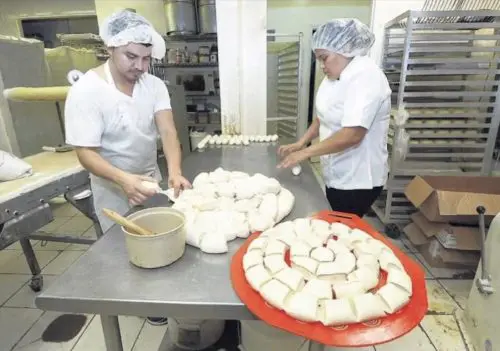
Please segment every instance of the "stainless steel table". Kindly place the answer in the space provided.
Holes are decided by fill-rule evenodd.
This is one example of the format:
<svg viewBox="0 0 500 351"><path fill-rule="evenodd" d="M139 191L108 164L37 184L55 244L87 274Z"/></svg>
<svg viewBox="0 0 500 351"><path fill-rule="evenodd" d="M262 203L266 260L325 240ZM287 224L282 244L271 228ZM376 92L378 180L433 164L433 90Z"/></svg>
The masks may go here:
<svg viewBox="0 0 500 351"><path fill-rule="evenodd" d="M255 318L247 309L233 290L230 279L230 263L232 255L241 244L243 240L237 240L229 244L229 253L221 255L210 255L188 246L185 253L181 259L169 267L148 270L135 267L129 261L122 232L118 226L114 226L100 239L48 288L36 298L36 304L40 309L76 313L100 314L106 345L108 351L123 351L117 315L150 316L167 316L175 318L251 320ZM229 170L236 170L276 177L284 186L293 192L296 198L294 209L288 218L292 219L305 216L330 207L309 165L304 165L301 175L297 177L292 175L290 170L277 170L276 165L276 145L257 144L247 147L227 146L193 153L184 160L183 172L190 179L200 172L213 170L219 166ZM165 196L157 195L145 206L159 206L168 204ZM321 346L313 343L310 349L321 350Z"/></svg>

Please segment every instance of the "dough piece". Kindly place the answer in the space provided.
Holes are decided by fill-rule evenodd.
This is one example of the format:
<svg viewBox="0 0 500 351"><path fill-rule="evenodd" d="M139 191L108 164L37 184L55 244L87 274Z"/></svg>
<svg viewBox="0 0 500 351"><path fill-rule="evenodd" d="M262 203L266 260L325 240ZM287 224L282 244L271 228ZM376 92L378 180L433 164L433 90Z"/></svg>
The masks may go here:
<svg viewBox="0 0 500 351"><path fill-rule="evenodd" d="M298 240L295 234L289 232L285 234L281 234L281 232L275 239L283 243L287 246L290 247Z"/></svg>
<svg viewBox="0 0 500 351"><path fill-rule="evenodd" d="M350 251L353 250L354 247L350 237L349 236L345 236L343 237L339 237L337 238L337 242L338 242L344 246Z"/></svg>
<svg viewBox="0 0 500 351"><path fill-rule="evenodd" d="M263 265L258 265L251 268L247 271L245 272L245 276L248 282L253 289L257 291L260 291L261 287L272 279L272 277L267 270Z"/></svg>
<svg viewBox="0 0 500 351"><path fill-rule="evenodd" d="M202 252L213 254L220 254L228 252L228 248L226 238L222 235L218 233L214 232L215 233L207 233L203 235L200 241L200 248Z"/></svg>
<svg viewBox="0 0 500 351"><path fill-rule="evenodd" d="M276 219L277 223L278 222L284 219L291 212L294 205L295 200L295 196L287 189L283 188L282 187L278 195L278 211Z"/></svg>
<svg viewBox="0 0 500 351"><path fill-rule="evenodd" d="M311 294L315 296L320 300L329 299L333 299L333 293L331 284L329 281L317 279L311 279L306 283L304 287L301 291L305 293Z"/></svg>
<svg viewBox="0 0 500 351"><path fill-rule="evenodd" d="M157 192L163 191L157 182L147 181L142 181L142 186L148 189L154 190Z"/></svg>
<svg viewBox="0 0 500 351"><path fill-rule="evenodd" d="M245 199L241 200L237 200L234 204L233 210L243 213L247 213L253 211L255 211L257 208L253 206L254 203L248 199Z"/></svg>
<svg viewBox="0 0 500 351"><path fill-rule="evenodd" d="M239 238L246 239L250 235L250 231L248 221L247 223L246 218L244 221L236 224L235 225L234 229L237 237Z"/></svg>
<svg viewBox="0 0 500 351"><path fill-rule="evenodd" d="M412 281L410 277L406 272L398 269L390 269L388 272L387 283L390 283L395 285L401 288L406 291L409 295L412 295Z"/></svg>
<svg viewBox="0 0 500 351"><path fill-rule="evenodd" d="M248 214L248 220L250 227L250 231L253 232L261 232L266 230L272 227L275 223L272 217L271 216L263 215L257 211L253 211Z"/></svg>
<svg viewBox="0 0 500 351"><path fill-rule="evenodd" d="M388 272L391 268L395 268L397 269L404 270L404 269L401 263L397 257L395 256L393 252L383 251L379 258L380 266L382 269Z"/></svg>
<svg viewBox="0 0 500 351"><path fill-rule="evenodd" d="M339 222L335 222L330 225L330 230L331 228L332 233L338 237L344 237L349 235L351 231L351 228L344 224Z"/></svg>
<svg viewBox="0 0 500 351"><path fill-rule="evenodd" d="M294 223L291 221L287 221L278 224L273 228L281 234L293 233L291 234L296 235L294 227Z"/></svg>
<svg viewBox="0 0 500 351"><path fill-rule="evenodd" d="M337 326L355 323L357 322L357 318L354 306L350 299L333 299L331 300L326 300L321 302L320 310L321 320L322 324L326 326Z"/></svg>
<svg viewBox="0 0 500 351"><path fill-rule="evenodd" d="M290 248L290 256L293 257L309 257L312 249L312 247L304 242L300 241L296 241Z"/></svg>
<svg viewBox="0 0 500 351"><path fill-rule="evenodd" d="M220 203L217 199L213 198L205 197L206 198L201 198L194 203L193 202L193 207L198 210L201 211L211 211L219 209L220 205Z"/></svg>
<svg viewBox="0 0 500 351"><path fill-rule="evenodd" d="M263 256L262 251L256 250L248 252L243 256L243 266L245 273L249 269L253 267L258 265L262 265L264 260Z"/></svg>
<svg viewBox="0 0 500 351"><path fill-rule="evenodd" d="M332 251L335 255L350 253L350 250L344 245L338 241L334 239L331 239L327 241L327 245L326 247Z"/></svg>
<svg viewBox="0 0 500 351"><path fill-rule="evenodd" d="M356 266L356 260L355 256L351 253L344 253L336 256L335 261L335 263L339 266L343 273L347 274L352 272L355 268Z"/></svg>
<svg viewBox="0 0 500 351"><path fill-rule="evenodd" d="M219 197L219 209L223 211L237 212L239 211L234 211L235 204L234 199L226 197Z"/></svg>
<svg viewBox="0 0 500 351"><path fill-rule="evenodd" d="M284 257L287 247L285 244L277 240L273 239L272 239L270 240L269 240L265 250L265 256L279 255L282 257Z"/></svg>
<svg viewBox="0 0 500 351"><path fill-rule="evenodd" d="M310 225L310 219L308 218L298 218L293 221L295 229L296 234L301 237L306 237L312 235L312 231Z"/></svg>
<svg viewBox="0 0 500 351"><path fill-rule="evenodd" d="M406 305L410 300L410 295L405 290L398 286L392 283L388 283L382 287L377 291L377 295L381 297L384 302L386 306L385 312L390 313L395 313Z"/></svg>
<svg viewBox="0 0 500 351"><path fill-rule="evenodd" d="M386 311L387 307L382 299L379 295L375 295L371 293L367 293L365 294L356 296L353 298L353 302L356 313L357 319L360 322L368 321L371 320L386 316L385 309Z"/></svg>
<svg viewBox="0 0 500 351"><path fill-rule="evenodd" d="M316 273L317 279L328 281L332 283L335 282L341 282L346 280L346 273L344 269L336 262L324 262L319 264Z"/></svg>
<svg viewBox="0 0 500 351"><path fill-rule="evenodd" d="M365 266L359 268L348 275L348 281L358 281L362 282L363 286L366 291L370 290L374 288L378 285L379 281L379 271Z"/></svg>
<svg viewBox="0 0 500 351"><path fill-rule="evenodd" d="M356 228L351 230L350 235L351 242L353 243L365 241L370 239L374 239L369 234L359 229Z"/></svg>
<svg viewBox="0 0 500 351"><path fill-rule="evenodd" d="M248 245L247 252L253 251L255 250L260 251L264 251L267 245L268 241L267 239L262 237L259 237L255 239Z"/></svg>
<svg viewBox="0 0 500 351"><path fill-rule="evenodd" d="M324 247L315 247L311 252L311 258L312 258L319 262L330 262L334 261L335 256L333 252L329 249Z"/></svg>
<svg viewBox="0 0 500 351"><path fill-rule="evenodd" d="M291 268L287 267L275 274L274 278L278 280L284 284L288 287L293 291L298 291L302 290L305 284L304 278L303 278L302 274Z"/></svg>
<svg viewBox="0 0 500 351"><path fill-rule="evenodd" d="M269 270L272 275L276 274L282 270L288 267L283 257L279 255L273 255L264 258L264 263L265 267Z"/></svg>
<svg viewBox="0 0 500 351"><path fill-rule="evenodd" d="M232 180L245 179L249 178L250 176L249 174L244 172L238 171L232 171L230 175L230 177Z"/></svg>
<svg viewBox="0 0 500 351"><path fill-rule="evenodd" d="M378 257L380 256L382 247L374 243L374 242L378 242L378 240L368 240L363 242L354 244L354 252L356 256L357 257L358 257L364 254L369 254Z"/></svg>
<svg viewBox="0 0 500 351"><path fill-rule="evenodd" d="M199 248L201 239L203 233L197 225L196 222L197 214L194 212L183 211L186 219L185 225L186 233L186 243L192 246Z"/></svg>
<svg viewBox="0 0 500 351"><path fill-rule="evenodd" d="M332 287L335 294L335 299L347 298L362 294L366 292L362 282L358 281L349 281L345 282L334 283Z"/></svg>
<svg viewBox="0 0 500 351"><path fill-rule="evenodd" d="M230 182L226 182L228 183L219 183L217 186L217 194L221 197L223 197L234 198L236 191L235 185Z"/></svg>
<svg viewBox="0 0 500 351"><path fill-rule="evenodd" d="M278 200L276 195L270 193L264 195L261 203L258 210L261 215L271 217L274 222L276 221L278 212Z"/></svg>
<svg viewBox="0 0 500 351"><path fill-rule="evenodd" d="M265 194L271 193L275 195L279 194L281 189L281 185L280 185L279 181L274 178L268 178L264 181L262 181L260 188L264 195Z"/></svg>
<svg viewBox="0 0 500 351"><path fill-rule="evenodd" d="M315 277L316 271L318 267L318 263L314 260L309 257L293 257L291 258L292 268L293 268L297 270L303 275L306 280L308 280Z"/></svg>
<svg viewBox="0 0 500 351"><path fill-rule="evenodd" d="M195 177L192 183L193 188L196 188L202 184L209 183L210 183L209 174L206 172L201 172Z"/></svg>
<svg viewBox="0 0 500 351"><path fill-rule="evenodd" d="M312 219L311 222L311 227L314 234L315 234L323 240L323 244L324 242L325 244L332 234L333 234L330 228L330 224L327 222L323 220L316 219Z"/></svg>
<svg viewBox="0 0 500 351"><path fill-rule="evenodd" d="M223 169L219 167L214 171L210 173L209 174L209 180L213 183L221 183L226 182L229 180L230 176L230 172L226 171Z"/></svg>
<svg viewBox="0 0 500 351"><path fill-rule="evenodd" d="M196 194L202 197L214 198L217 197L217 186L213 184L207 183L206 184L202 184L195 190ZM184 189L183 193L187 191L185 190Z"/></svg>
<svg viewBox="0 0 500 351"><path fill-rule="evenodd" d="M300 239L305 242L312 247L323 247L323 240L316 236L315 234L311 233L307 236L299 236L299 240Z"/></svg>
<svg viewBox="0 0 500 351"><path fill-rule="evenodd" d="M357 268L366 267L374 269L376 268L378 271L379 267L379 264L377 259L375 256L367 254L363 254L363 255L358 256L356 262L356 266Z"/></svg>
<svg viewBox="0 0 500 351"><path fill-rule="evenodd" d="M245 179L237 182L235 185L236 190L235 195L236 199L240 200L245 199L250 199L254 197L257 193L257 190L255 186L250 180L250 177L249 179Z"/></svg>
<svg viewBox="0 0 500 351"><path fill-rule="evenodd" d="M313 322L318 321L318 299L316 296L303 292L296 292L291 295L287 300L285 304L285 310L287 314L296 319L305 322Z"/></svg>
<svg viewBox="0 0 500 351"><path fill-rule="evenodd" d="M278 309L283 310L284 308L285 302L287 298L291 291L288 287L276 279L272 279L261 287L260 292L262 296L270 305Z"/></svg>

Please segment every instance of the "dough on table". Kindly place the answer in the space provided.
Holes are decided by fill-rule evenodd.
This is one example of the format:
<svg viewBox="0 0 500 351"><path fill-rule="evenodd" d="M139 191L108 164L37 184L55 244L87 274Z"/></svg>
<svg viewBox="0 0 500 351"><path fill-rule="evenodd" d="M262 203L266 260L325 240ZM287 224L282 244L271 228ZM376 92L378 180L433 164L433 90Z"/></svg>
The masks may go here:
<svg viewBox="0 0 500 351"><path fill-rule="evenodd" d="M287 314L298 320L306 322L313 322L318 321L318 298L315 296L302 291L293 293L291 295L287 300L285 304L285 310Z"/></svg>
<svg viewBox="0 0 500 351"><path fill-rule="evenodd" d="M399 259L395 256L393 252L383 251L379 258L380 267L384 270L388 272L391 268L394 268L402 270L404 269Z"/></svg>
<svg viewBox="0 0 500 351"><path fill-rule="evenodd" d="M209 174L206 172L201 172L195 177L192 183L192 186L195 188L203 184L210 182L209 178Z"/></svg>
<svg viewBox="0 0 500 351"><path fill-rule="evenodd" d="M318 279L330 281L330 282L345 281L346 279L347 273L343 267L336 262L322 262L321 264L320 262L316 271L316 275Z"/></svg>
<svg viewBox="0 0 500 351"><path fill-rule="evenodd" d="M288 267L286 267L279 272L273 277L289 287L293 291L298 291L303 289L305 282L302 274L298 272L298 271Z"/></svg>
<svg viewBox="0 0 500 351"><path fill-rule="evenodd" d="M283 243L287 246L290 247L298 240L294 233L291 233L289 232L285 234L281 234L281 232L275 239Z"/></svg>
<svg viewBox="0 0 500 351"><path fill-rule="evenodd" d="M367 233L357 228L354 229L352 229L350 233L350 238L352 243L365 241L373 238Z"/></svg>
<svg viewBox="0 0 500 351"><path fill-rule="evenodd" d="M337 255L344 253L350 253L350 250L344 245L340 242L334 239L331 239L327 241L327 243L326 247L332 251L333 251L334 254Z"/></svg>
<svg viewBox="0 0 500 351"><path fill-rule="evenodd" d="M288 189L282 188L281 189L278 195L278 211L276 221L278 222L284 219L291 212L295 202L295 196Z"/></svg>
<svg viewBox="0 0 500 351"><path fill-rule="evenodd" d="M303 241L304 241L312 247L323 247L323 240L311 232L309 235L300 235L297 237Z"/></svg>
<svg viewBox="0 0 500 351"><path fill-rule="evenodd" d="M331 228L332 233L338 237L344 237L349 235L351 231L351 228L348 226L344 224L339 222L335 222L330 225L330 230Z"/></svg>
<svg viewBox="0 0 500 351"><path fill-rule="evenodd" d="M307 280L315 277L316 272L318 265L316 261L309 257L304 257L292 256L291 259L292 268L293 268L299 271Z"/></svg>
<svg viewBox="0 0 500 351"><path fill-rule="evenodd" d="M236 192L236 188L234 184L230 182L226 182L228 183L223 183L217 184L217 194L221 197L233 198L234 197Z"/></svg>
<svg viewBox="0 0 500 351"><path fill-rule="evenodd" d="M348 275L348 281L360 281L363 285L366 291L370 290L374 288L378 285L379 281L379 273L378 266L376 270L366 266L357 269Z"/></svg>
<svg viewBox="0 0 500 351"><path fill-rule="evenodd" d="M268 256L275 255L279 255L283 257L284 256L287 249L287 246L282 242L275 239L270 239L266 247L265 252L266 257Z"/></svg>
<svg viewBox="0 0 500 351"><path fill-rule="evenodd" d="M349 252L350 253L342 253L337 255L335 259L335 263L338 264L343 273L347 274L352 272L355 269L356 265L356 258L353 254Z"/></svg>
<svg viewBox="0 0 500 351"><path fill-rule="evenodd" d="M257 211L253 211L249 213L248 218L250 229L253 232L259 231L260 232L264 231L272 227L275 223L272 217L271 216L263 215L259 212Z"/></svg>
<svg viewBox="0 0 500 351"><path fill-rule="evenodd" d="M366 266L366 267L379 270L379 264L378 260L375 256L368 254L363 254L359 256L358 255L356 262L356 267L359 268Z"/></svg>
<svg viewBox="0 0 500 351"><path fill-rule="evenodd" d="M288 267L285 261L283 256L279 255L273 255L269 256L264 257L264 263L265 267L269 270L271 274L275 275L276 274L282 270Z"/></svg>
<svg viewBox="0 0 500 351"><path fill-rule="evenodd" d="M295 229L295 234L296 232L297 236L303 237L307 237L313 234L310 225L310 219L308 218L298 218L293 221Z"/></svg>
<svg viewBox="0 0 500 351"><path fill-rule="evenodd" d="M276 195L280 192L282 188L279 182L279 181L274 178L266 178L268 179L262 181L261 186L261 191L264 193L271 193Z"/></svg>
<svg viewBox="0 0 500 351"><path fill-rule="evenodd" d="M332 285L335 296L336 299L347 298L362 294L364 294L366 291L362 282L358 281L347 281L345 282L339 282Z"/></svg>
<svg viewBox="0 0 500 351"><path fill-rule="evenodd" d="M302 241L297 241L292 245L290 247L290 253L291 257L309 257L312 249L312 247L308 244Z"/></svg>
<svg viewBox="0 0 500 351"><path fill-rule="evenodd" d="M322 243L326 243L329 238L331 237L332 233L329 223L323 220L316 219L312 219L311 222L311 227L314 234L320 238L324 242Z"/></svg>
<svg viewBox="0 0 500 351"><path fill-rule="evenodd" d="M352 239L348 236L344 236L346 237L338 237L337 240L338 243L344 246L348 249L349 252L354 248L353 243L351 240Z"/></svg>
<svg viewBox="0 0 500 351"><path fill-rule="evenodd" d="M260 292L261 287L272 279L272 277L266 268L262 265L258 265L251 268L245 272L245 276L248 282L253 289Z"/></svg>
<svg viewBox="0 0 500 351"><path fill-rule="evenodd" d="M412 281L410 277L406 272L396 268L392 269L389 269L387 279L387 283L391 283L402 288L403 289L410 295L412 294Z"/></svg>
<svg viewBox="0 0 500 351"><path fill-rule="evenodd" d="M312 250L310 256L311 254L311 259L312 258L319 262L331 262L334 260L335 256L333 252L329 249L321 246L322 247L317 247Z"/></svg>
<svg viewBox="0 0 500 351"><path fill-rule="evenodd" d="M390 313L395 313L406 305L410 300L410 296L407 291L400 287L392 283L388 283L383 286L378 290L376 294L379 295L386 305L385 312Z"/></svg>
<svg viewBox="0 0 500 351"><path fill-rule="evenodd" d="M278 212L278 200L276 195L271 193L270 193L263 195L263 198L258 210L261 215L271 217L273 221L276 221Z"/></svg>
<svg viewBox="0 0 500 351"><path fill-rule="evenodd" d="M366 241L354 244L354 252L356 256L357 257L358 257L363 254L370 254L378 258L381 253L382 249L382 247L374 243L379 241L375 240L368 240Z"/></svg>
<svg viewBox="0 0 500 351"><path fill-rule="evenodd" d="M276 279L272 279L265 284L260 288L260 293L269 304L278 309L283 310L284 308L285 302L291 291L288 287Z"/></svg>
<svg viewBox="0 0 500 351"><path fill-rule="evenodd" d="M262 265L264 259L262 251L258 250L252 250L254 251L247 252L243 257L243 267L245 272L249 270L251 268L258 265Z"/></svg>
<svg viewBox="0 0 500 351"><path fill-rule="evenodd" d="M202 236L200 242L200 248L204 253L219 254L226 253L228 250L227 242L225 236L221 234L215 232L211 233L212 232L208 232Z"/></svg>
<svg viewBox="0 0 500 351"><path fill-rule="evenodd" d="M141 182L142 186L148 189L154 190L157 192L163 191L157 182L149 181L145 181L147 180Z"/></svg>
<svg viewBox="0 0 500 351"><path fill-rule="evenodd" d="M253 206L253 204L249 199L245 199L243 200L239 200L235 201L234 206L234 210L239 212L246 213L257 210L257 208Z"/></svg>
<svg viewBox="0 0 500 351"><path fill-rule="evenodd" d="M350 299L344 298L346 299L339 299L325 300L320 303L320 311L321 321L323 325L328 326L337 326L355 323L358 321L355 311L354 305Z"/></svg>
<svg viewBox="0 0 500 351"><path fill-rule="evenodd" d="M278 223L277 225L272 228L272 230L275 230L281 234L288 234L288 233L292 234L296 236L294 223L291 221L286 221L284 222Z"/></svg>
<svg viewBox="0 0 500 351"><path fill-rule="evenodd" d="M318 279L310 279L305 285L301 291L307 293L314 295L320 300L327 299L333 299L333 292L331 284L329 281Z"/></svg>
<svg viewBox="0 0 500 351"><path fill-rule="evenodd" d="M247 173L239 171L232 171L230 175L230 178L234 180L241 179L246 179L250 177L251 176Z"/></svg>
<svg viewBox="0 0 500 351"><path fill-rule="evenodd" d="M358 322L362 322L371 320L386 316L385 309L386 311L386 306L384 302L380 296L370 293L366 293L366 294L354 296L352 300L353 302Z"/></svg>

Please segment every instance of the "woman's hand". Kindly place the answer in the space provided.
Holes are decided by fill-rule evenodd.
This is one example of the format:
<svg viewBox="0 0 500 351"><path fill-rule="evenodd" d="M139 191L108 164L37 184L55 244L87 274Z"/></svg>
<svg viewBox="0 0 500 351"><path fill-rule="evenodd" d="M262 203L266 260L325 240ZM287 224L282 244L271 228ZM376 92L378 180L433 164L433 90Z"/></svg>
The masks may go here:
<svg viewBox="0 0 500 351"><path fill-rule="evenodd" d="M171 175L173 176L169 176L168 183L169 188L174 188L174 194L175 198L177 198L181 190L188 189L192 187L190 182L185 178L181 175Z"/></svg>
<svg viewBox="0 0 500 351"><path fill-rule="evenodd" d="M149 198L157 193L156 189L148 187L143 184L144 181L149 182L157 183L157 181L151 177L139 175L132 174L128 174L121 180L120 185L127 196L131 205L134 206L141 204Z"/></svg>
<svg viewBox="0 0 500 351"><path fill-rule="evenodd" d="M305 150L300 150L291 153L282 160L278 166L278 168L288 168L293 167L298 164L302 162L308 158L308 156Z"/></svg>
<svg viewBox="0 0 500 351"><path fill-rule="evenodd" d="M299 150L303 149L304 145L301 141L299 141L297 142L292 144L284 145L279 147L278 152L279 156L283 157L295 152L299 151Z"/></svg>

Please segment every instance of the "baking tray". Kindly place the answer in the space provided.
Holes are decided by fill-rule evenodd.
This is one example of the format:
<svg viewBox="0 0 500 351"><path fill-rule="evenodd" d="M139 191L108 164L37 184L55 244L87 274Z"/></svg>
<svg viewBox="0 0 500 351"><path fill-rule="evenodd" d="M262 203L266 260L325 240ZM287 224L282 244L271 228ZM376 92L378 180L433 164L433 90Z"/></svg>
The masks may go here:
<svg viewBox="0 0 500 351"><path fill-rule="evenodd" d="M326 345L338 347L360 347L371 346L388 342L403 336L417 326L426 314L428 307L427 295L424 272L420 266L396 247L386 238L374 230L364 221L357 216L338 212L322 211L312 217L324 220L330 223L341 222L353 228L361 229L390 247L401 262L412 280L413 292L410 302L398 312L379 319L348 325L332 327L327 327L318 322L314 323L304 323L289 316L284 312L270 306L248 283L245 277L242 261L249 244L261 234L259 233L252 234L232 257L231 268L231 278L234 289L241 300L253 314L270 325L316 342ZM387 273L381 270L379 285L371 291L374 291L386 283Z"/></svg>

